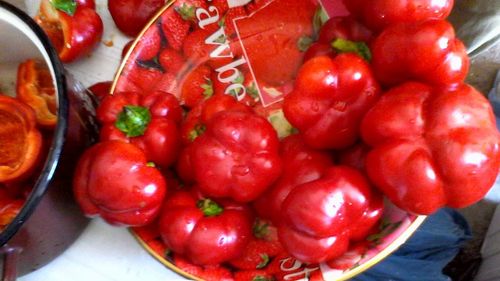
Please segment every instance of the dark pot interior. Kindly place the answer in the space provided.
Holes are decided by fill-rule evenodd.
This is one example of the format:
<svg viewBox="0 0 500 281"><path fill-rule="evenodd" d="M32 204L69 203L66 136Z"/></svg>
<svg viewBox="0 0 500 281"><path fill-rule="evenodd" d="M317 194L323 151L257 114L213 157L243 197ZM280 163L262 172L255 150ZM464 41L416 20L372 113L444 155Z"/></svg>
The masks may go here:
<svg viewBox="0 0 500 281"><path fill-rule="evenodd" d="M17 275L23 275L41 267L51 261L60 254L76 240L88 223L88 219L83 216L73 199L71 184L72 177L77 160L82 151L94 142L95 131L96 127L94 120L94 103L86 93L85 89L68 76L65 71L49 41L37 24L27 15L10 4L0 1L0 33L3 37L0 47L0 64L8 64L15 65L29 58L38 58L44 60L52 72L58 96L58 122L55 129L52 143L42 171L38 178L32 191L17 217L12 221L0 235L1 252L7 257L4 261L4 272L10 272L17 271ZM5 35L10 35L6 41ZM13 260L16 265L10 264Z"/></svg>

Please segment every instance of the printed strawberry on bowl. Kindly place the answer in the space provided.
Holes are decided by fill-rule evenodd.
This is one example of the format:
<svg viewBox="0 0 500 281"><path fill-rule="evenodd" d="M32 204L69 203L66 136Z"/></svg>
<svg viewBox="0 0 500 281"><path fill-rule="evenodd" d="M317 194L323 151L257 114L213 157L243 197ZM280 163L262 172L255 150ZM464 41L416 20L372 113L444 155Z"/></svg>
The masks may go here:
<svg viewBox="0 0 500 281"><path fill-rule="evenodd" d="M112 87L113 95L127 97L139 95L153 114L160 114L159 108L147 102L149 96L175 96L184 112L179 128L181 145L178 151L167 164L156 160L161 154L151 155L150 159L165 178L168 191L157 216L149 216L146 225L130 228L139 243L163 265L185 277L198 280L346 280L364 271L389 255L407 240L431 213L444 206L463 207L479 200L489 185L491 173L481 183L484 188L463 201L454 201L445 184L445 176L431 163L428 149L413 144L420 162L407 162L427 173L428 182L423 182L424 175L408 172L407 178L394 176L402 187L416 185L405 181L415 179L441 196L428 195L418 186L407 192L399 192L378 172L381 150L371 153L372 147L380 144L384 127L377 128L386 104L393 104L381 94L390 88L388 80L373 71L373 67L392 67L380 60L380 53L372 60L372 50L383 49L384 42L377 42L380 30L391 22L434 20L433 28L442 28L443 40L453 41L450 48L421 51L439 57L419 66L426 71L417 72L404 68L387 70L399 72L404 82L415 80L389 92L388 98L412 89L427 92L437 83L449 83L447 90L434 91L445 103L448 97L472 97L480 108L487 109L471 87L460 86L469 65L466 55L445 21L451 7L448 0L439 7L431 5L419 13L411 14L413 2L402 8L411 15L403 20L392 14L388 18L364 20L361 1L344 6L344 1L256 0L179 0L168 3L139 35L122 63ZM498 136L485 127L494 149L485 152L485 169L474 173L498 169ZM417 37L421 29L432 28L428 25L405 27ZM411 136L409 143L425 144L420 135ZM440 70L439 81L427 74ZM423 118L407 116L410 124ZM410 55L400 60L416 64ZM396 134L402 123L398 123L390 132ZM428 70L430 62L437 63ZM409 199L398 198L408 194ZM417 165L430 164L430 168Z"/></svg>

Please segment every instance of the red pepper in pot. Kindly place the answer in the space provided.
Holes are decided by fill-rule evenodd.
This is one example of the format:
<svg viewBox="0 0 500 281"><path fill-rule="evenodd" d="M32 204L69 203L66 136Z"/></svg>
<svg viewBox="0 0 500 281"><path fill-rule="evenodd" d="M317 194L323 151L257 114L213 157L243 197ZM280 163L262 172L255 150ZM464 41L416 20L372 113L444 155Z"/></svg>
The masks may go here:
<svg viewBox="0 0 500 281"><path fill-rule="evenodd" d="M16 97L23 102L31 107L35 112L37 123L46 128L51 128L55 127L57 120L56 92L50 72L47 66L43 63L33 59L29 59L19 65L18 68L16 86Z"/></svg>
<svg viewBox="0 0 500 281"><path fill-rule="evenodd" d="M429 0L397 1L391 0L343 0L345 5L351 13L359 19L371 29L375 31L380 31L389 26L399 23L403 23L414 22L431 19L446 19L453 8L454 0L448 0L439 1Z"/></svg>
<svg viewBox="0 0 500 281"><path fill-rule="evenodd" d="M34 169L41 155L42 141L42 136L36 125L36 119L34 111L27 105L17 99L0 94L0 128L0 138L1 142L0 151L0 182L9 182L24 179L29 176Z"/></svg>

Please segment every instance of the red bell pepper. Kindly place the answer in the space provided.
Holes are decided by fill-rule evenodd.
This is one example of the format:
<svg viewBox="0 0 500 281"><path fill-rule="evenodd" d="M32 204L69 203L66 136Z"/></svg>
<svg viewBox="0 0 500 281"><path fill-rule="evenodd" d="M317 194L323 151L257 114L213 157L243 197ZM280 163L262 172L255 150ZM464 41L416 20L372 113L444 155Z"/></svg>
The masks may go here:
<svg viewBox="0 0 500 281"><path fill-rule="evenodd" d="M0 199L0 231L4 229L19 213L23 206L24 206L25 200L19 199L7 198L5 198Z"/></svg>
<svg viewBox="0 0 500 281"><path fill-rule="evenodd" d="M307 50L304 57L304 62L316 56L327 55L334 57L336 53L349 52L354 52L359 54L365 59L370 60L371 56L368 45L373 39L373 33L360 23L351 17L332 17L321 26L317 42L313 43ZM345 47L349 44L349 48Z"/></svg>
<svg viewBox="0 0 500 281"><path fill-rule="evenodd" d="M181 126L181 134L183 143L185 146L181 152L177 164L176 169L179 176L187 183L195 183L193 168L191 162L191 149L190 144L196 140L201 135L205 132L208 121L219 112L226 111L235 111L252 112L251 108L239 102L232 96L224 94L218 94L220 95L215 95L200 103L189 111Z"/></svg>
<svg viewBox="0 0 500 281"><path fill-rule="evenodd" d="M105 141L97 144L85 151L79 160L73 180L73 188L76 200L85 215L91 217L101 216L104 220L113 225L134 226L145 225L152 222L158 215L167 190L166 182L159 170L149 165L147 161L146 156L142 150L131 144L119 141Z"/></svg>
<svg viewBox="0 0 500 281"><path fill-rule="evenodd" d="M188 146L183 147L179 154L175 168L175 170L179 178L186 184L193 184L196 182L194 174L193 166L191 158L192 148L190 145L186 145Z"/></svg>
<svg viewBox="0 0 500 281"><path fill-rule="evenodd" d="M455 37L455 33L451 24L443 20L430 20L428 21L393 25L384 30L374 41L372 46L373 58L372 63L374 71L379 81L384 85L391 86L399 84L408 80L415 80L439 86L446 86L459 84L463 82L468 72L469 66L469 60L463 43Z"/></svg>
<svg viewBox="0 0 500 281"><path fill-rule="evenodd" d="M274 185L254 202L254 207L260 217L272 220L276 225L282 221L282 204L285 199L293 188L297 185L315 180L321 177L326 169L333 164L332 156L327 153L309 148L304 142L300 135L296 134L283 139L280 148L280 153L283 164L283 173Z"/></svg>
<svg viewBox="0 0 500 281"><path fill-rule="evenodd" d="M353 41L370 42L373 38L373 33L362 24L351 17L348 16L344 17L333 17L327 20L320 29L318 40L318 42L325 43L329 43L338 38L348 39Z"/></svg>
<svg viewBox="0 0 500 281"><path fill-rule="evenodd" d="M429 215L445 206L460 208L468 206L482 199L493 184L498 173L500 164L500 137L496 127L494 114L486 98L470 86L464 84L453 90L435 88L421 83L409 82L388 91L381 99L366 115L362 124L362 136L366 143L373 147L366 159L366 169L370 178L377 187L384 192L391 201L401 208L412 213Z"/></svg>
<svg viewBox="0 0 500 281"><path fill-rule="evenodd" d="M146 95L141 95L135 92L127 92L109 96L103 99L97 111L97 116L102 125L100 137L101 141L112 140L119 140L132 143L145 151L148 161L151 161L163 168L167 167L174 163L177 157L181 143L178 125L182 118L182 110L177 100L172 94L157 91Z"/></svg>
<svg viewBox="0 0 500 281"><path fill-rule="evenodd" d="M284 252L284 250L279 241L277 233L277 228L269 222L258 218L254 222L252 228L252 236L241 255L235 259L229 261L229 264L240 272L248 270L255 270L259 269L263 271L270 270L269 264L271 260Z"/></svg>
<svg viewBox="0 0 500 281"><path fill-rule="evenodd" d="M0 150L0 182L9 182L23 179L30 175L40 158L42 145L42 136L36 126L35 112L29 106L14 98L6 96L0 93L0 127L0 139L2 143Z"/></svg>
<svg viewBox="0 0 500 281"><path fill-rule="evenodd" d="M323 262L341 256L348 248L350 241L364 240L382 216L383 206L382 196L371 188L365 177L355 169L345 166L332 166L326 170L319 179L295 186L287 196L282 205L282 213L284 220L278 227L278 236L285 249L294 257L304 262L311 263Z"/></svg>
<svg viewBox="0 0 500 281"><path fill-rule="evenodd" d="M46 128L53 128L57 122L57 109L56 92L53 79L47 66L41 62L33 59L29 59L19 65L18 68L16 84L16 90L17 98L32 108L35 112L37 123Z"/></svg>
<svg viewBox="0 0 500 281"><path fill-rule="evenodd" d="M226 111L218 114L209 120L204 133L192 144L191 161L200 190L208 196L216 198L231 198L238 202L248 202L254 200L272 184L279 176L281 172L281 160L278 153L279 141L276 132L267 120L252 113L233 111Z"/></svg>
<svg viewBox="0 0 500 281"><path fill-rule="evenodd" d="M159 221L159 227L162 239L169 249L175 253L184 255L194 263L200 265L216 265L235 258L242 254L251 236L251 217L245 208L234 204L223 206L209 199L199 199L191 193L184 191L179 191L168 198L165 202Z"/></svg>
<svg viewBox="0 0 500 281"><path fill-rule="evenodd" d="M4 229L11 223L13 219L17 216L24 205L26 196L14 194L13 195L10 189L14 188L17 194L23 187L19 186L6 185L0 184L0 231Z"/></svg>
<svg viewBox="0 0 500 281"><path fill-rule="evenodd" d="M314 148L322 149L329 148L336 149L345 148L353 144L358 137L359 126L363 116L379 98L380 88L368 64L360 57L351 53L337 55L334 59L327 56L316 57L306 62L300 70L296 82L294 91L285 98L283 108L286 117L290 123L302 133L307 144Z"/></svg>
<svg viewBox="0 0 500 281"><path fill-rule="evenodd" d="M227 111L233 111L252 112L252 109L244 104L239 102L232 96L224 94L218 94L220 95L215 95L197 105L196 107L189 111L185 119L182 124L181 131L184 144L192 143L195 139L203 133L206 128L206 125L213 116L220 112Z"/></svg>
<svg viewBox="0 0 500 281"><path fill-rule="evenodd" d="M165 0L110 0L108 3L108 8L114 22L119 30L123 32L126 36L136 37L163 5L165 5Z"/></svg>
<svg viewBox="0 0 500 281"><path fill-rule="evenodd" d="M75 0L76 4L79 6L95 10L96 9L96 5L94 0Z"/></svg>
<svg viewBox="0 0 500 281"><path fill-rule="evenodd" d="M357 169L357 170L365 172L365 164L366 156L371 149L369 146L364 143L360 142L349 148L339 151L338 156L338 161L340 164L349 166Z"/></svg>
<svg viewBox="0 0 500 281"><path fill-rule="evenodd" d="M94 84L89 87L88 90L94 95L96 99L100 102L106 97L111 94L112 83L114 82L110 81L103 81Z"/></svg>
<svg viewBox="0 0 500 281"><path fill-rule="evenodd" d="M35 18L36 21L47 34L52 43L56 49L62 62L72 62L89 54L101 40L103 29L103 23L100 17L95 10L95 4L92 0L88 1L62 0L56 1L42 0L40 6L38 13Z"/></svg>
<svg viewBox="0 0 500 281"><path fill-rule="evenodd" d="M380 31L389 26L395 24L421 21L431 19L446 19L450 13L453 7L454 1L450 0L437 1L431 0L405 1L381 0L343 0L343 2L350 12L354 15L370 28L375 31Z"/></svg>
<svg viewBox="0 0 500 281"><path fill-rule="evenodd" d="M24 200L18 199L9 199L7 200L1 200L0 203L0 230L3 230L19 213L24 205Z"/></svg>
<svg viewBox="0 0 500 281"><path fill-rule="evenodd" d="M19 213L24 206L27 198L28 198L32 191L39 174L37 172L42 169L42 165L37 165L35 170L26 178L24 179L11 182L0 182L0 231L4 229L12 222Z"/></svg>

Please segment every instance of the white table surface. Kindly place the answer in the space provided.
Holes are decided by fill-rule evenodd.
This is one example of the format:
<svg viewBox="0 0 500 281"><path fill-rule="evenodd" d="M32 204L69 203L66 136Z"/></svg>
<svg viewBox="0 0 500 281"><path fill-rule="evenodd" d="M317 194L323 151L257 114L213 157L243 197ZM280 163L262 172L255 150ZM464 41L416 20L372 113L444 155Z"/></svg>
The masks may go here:
<svg viewBox="0 0 500 281"><path fill-rule="evenodd" d="M169 270L156 260L139 245L127 229L110 226L99 219L94 219L73 245L60 256L44 267L27 275L20 277L18 281L96 281L149 281L186 280Z"/></svg>
<svg viewBox="0 0 500 281"><path fill-rule="evenodd" d="M93 219L79 238L63 254L41 269L19 278L18 281L116 281L166 281L187 280L170 271L157 261L139 245L127 229L108 225L100 219ZM488 236L498 239L500 234L498 225L491 225ZM500 207L498 207L496 216L500 219Z"/></svg>

